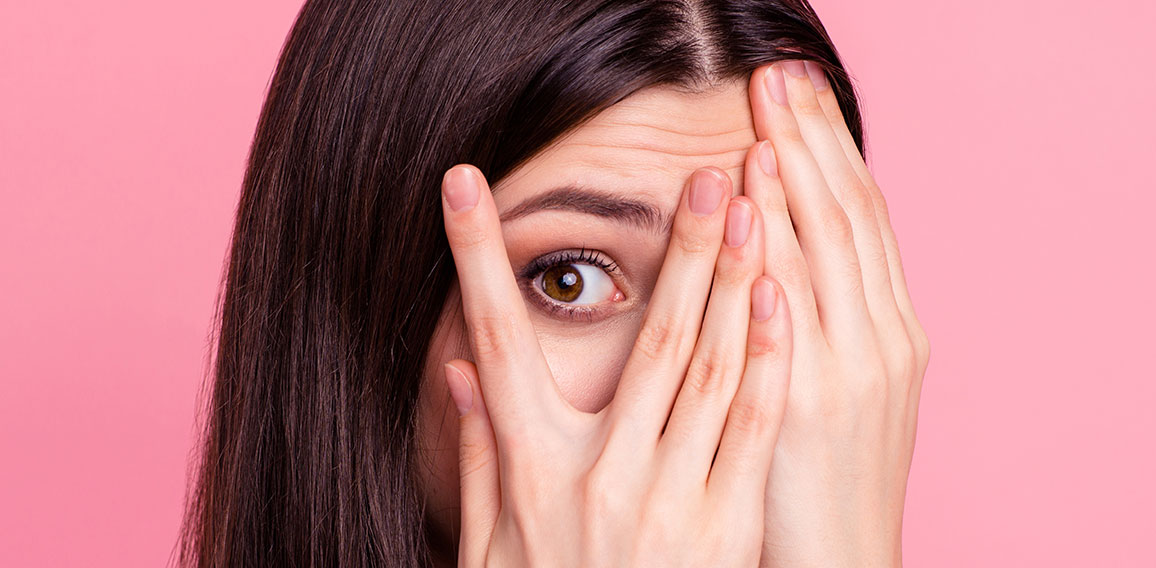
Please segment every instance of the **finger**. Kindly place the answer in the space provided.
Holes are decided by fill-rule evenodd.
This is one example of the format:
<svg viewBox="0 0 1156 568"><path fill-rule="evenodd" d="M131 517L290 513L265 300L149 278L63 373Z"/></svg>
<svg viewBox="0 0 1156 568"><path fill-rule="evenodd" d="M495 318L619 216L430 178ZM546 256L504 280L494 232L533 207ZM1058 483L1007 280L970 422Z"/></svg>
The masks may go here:
<svg viewBox="0 0 1156 568"><path fill-rule="evenodd" d="M455 358L444 366L447 387L459 411L459 458L461 529L458 557L460 565L473 566L483 565L491 538L501 507L501 496L497 444L479 386L477 370L473 363Z"/></svg>
<svg viewBox="0 0 1156 568"><path fill-rule="evenodd" d="M762 220L755 205L747 196L732 198L728 207L724 243L720 251L702 329L658 449L657 458L662 465L660 469L676 486L676 494L694 487L701 489L705 484L726 418L727 412L745 365L745 349L751 305L750 292L752 284L763 272L765 254Z"/></svg>
<svg viewBox="0 0 1156 568"><path fill-rule="evenodd" d="M523 432L533 429L526 425L541 425L546 420L570 409L558 390L538 343L510 265L502 238L498 216L490 191L480 171L470 165L458 165L447 171L443 180L443 209L447 236L457 270L463 309L471 347L481 379L481 389L488 403L490 417L499 440L514 429Z"/></svg>
<svg viewBox="0 0 1156 568"><path fill-rule="evenodd" d="M724 229L727 208L722 206L733 190L728 175L716 167L697 169L692 175L680 202L664 262L644 316L638 337L624 367L614 398L608 408L611 430L607 444L612 448L620 442L619 449L629 455L635 454L641 445L657 444L697 340Z"/></svg>
<svg viewBox="0 0 1156 568"><path fill-rule="evenodd" d="M864 294L871 317L883 337L905 337L905 329L890 281L889 268L872 198L848 159L832 127L823 104L825 99L834 99L834 94L821 67L813 61L805 61L806 76L801 78L788 77L788 81L795 84L800 98L806 100L795 114L802 134L817 161L828 186L850 220L864 286Z"/></svg>
<svg viewBox="0 0 1156 568"><path fill-rule="evenodd" d="M893 296L911 337L918 338L919 334L912 333L920 328L907 287L897 240L889 219L889 211L884 197L849 131L834 91L829 88L818 88L819 101L845 156L871 199L886 257L888 269L888 281L892 288Z"/></svg>
<svg viewBox="0 0 1156 568"><path fill-rule="evenodd" d="M756 131L759 137L772 140L788 205L795 223L800 246L808 263L820 321L828 341L851 339L873 329L863 293L863 285L850 220L828 187L821 171L799 129L795 114L814 111L800 107L810 102L799 95L796 81L785 81L781 62L756 71L751 82L753 112ZM801 62L787 62L787 68L797 63L805 76L805 69Z"/></svg>
<svg viewBox="0 0 1156 568"><path fill-rule="evenodd" d="M715 462L708 479L708 490L722 506L762 506L773 455L785 411L793 357L792 324L793 315L780 285L765 275L755 282L750 292L751 318L747 341L746 366L737 392L730 406Z"/></svg>
<svg viewBox="0 0 1156 568"><path fill-rule="evenodd" d="M762 214L764 221L766 259L764 272L775 278L781 285L791 308L793 333L799 338L805 337L825 342L819 322L811 280L806 260L800 248L788 209L781 179L778 175L777 162L772 143L762 140L751 147L746 158L744 170L744 193L753 200Z"/></svg>

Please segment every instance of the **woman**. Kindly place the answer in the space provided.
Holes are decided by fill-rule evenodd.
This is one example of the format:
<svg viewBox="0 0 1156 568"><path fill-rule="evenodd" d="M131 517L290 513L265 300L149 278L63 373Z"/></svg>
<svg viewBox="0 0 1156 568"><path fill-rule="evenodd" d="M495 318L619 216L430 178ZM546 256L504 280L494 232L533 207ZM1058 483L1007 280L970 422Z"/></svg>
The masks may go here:
<svg viewBox="0 0 1156 568"><path fill-rule="evenodd" d="M899 564L902 509L928 344L911 305L882 196L865 166L857 98L835 50L806 0L762 2L681 0L365 2L308 0L286 43L257 128L238 211L223 298L202 456L181 545L181 563L192 565L667 565Z"/></svg>

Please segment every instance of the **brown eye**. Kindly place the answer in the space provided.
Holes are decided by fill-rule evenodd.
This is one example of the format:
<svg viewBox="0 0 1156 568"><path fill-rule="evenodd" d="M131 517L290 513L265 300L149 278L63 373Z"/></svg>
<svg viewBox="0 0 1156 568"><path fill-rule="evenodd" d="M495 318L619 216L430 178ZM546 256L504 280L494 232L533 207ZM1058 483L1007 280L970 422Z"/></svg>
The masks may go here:
<svg viewBox="0 0 1156 568"><path fill-rule="evenodd" d="M547 296L557 301L569 303L574 301L581 295L583 288L583 277L575 265L561 264L551 267L542 273L542 289Z"/></svg>
<svg viewBox="0 0 1156 568"><path fill-rule="evenodd" d="M617 270L617 265L604 259L601 255L583 250L580 254L564 251L545 256L535 260L522 271L522 278L528 279L536 300L543 303L551 309L564 306L591 306L608 302L618 302L624 299L622 292L618 290L609 272Z"/></svg>

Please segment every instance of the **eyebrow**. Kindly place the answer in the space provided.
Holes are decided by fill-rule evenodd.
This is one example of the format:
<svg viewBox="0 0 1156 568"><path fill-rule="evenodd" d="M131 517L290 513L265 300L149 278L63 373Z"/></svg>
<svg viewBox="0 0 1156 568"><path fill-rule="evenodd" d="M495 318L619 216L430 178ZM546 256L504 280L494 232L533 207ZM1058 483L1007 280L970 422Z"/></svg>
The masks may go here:
<svg viewBox="0 0 1156 568"><path fill-rule="evenodd" d="M673 224L673 212L665 213L661 211L651 203L626 196L600 191L577 185L567 185L551 189L534 197L524 200L500 215L500 221L505 222L524 217L536 212L549 210L570 211L603 218L662 234L669 232Z"/></svg>

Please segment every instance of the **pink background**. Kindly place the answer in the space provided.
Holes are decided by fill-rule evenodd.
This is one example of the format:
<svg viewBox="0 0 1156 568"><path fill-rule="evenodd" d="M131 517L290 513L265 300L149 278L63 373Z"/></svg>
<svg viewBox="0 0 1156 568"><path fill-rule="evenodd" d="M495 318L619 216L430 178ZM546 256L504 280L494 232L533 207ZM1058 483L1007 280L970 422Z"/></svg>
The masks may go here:
<svg viewBox="0 0 1156 568"><path fill-rule="evenodd" d="M1057 2L988 0L964 2L813 0L862 90L874 170L888 197L915 303L933 345L906 508L905 557L909 566L1156 566L1156 373L1153 369L1154 278L1153 155L1156 151L1155 4L1144 1ZM246 153L267 81L300 1L192 2L58 0L8 3L0 23L0 566L157 566L166 562L177 535L210 317Z"/></svg>

